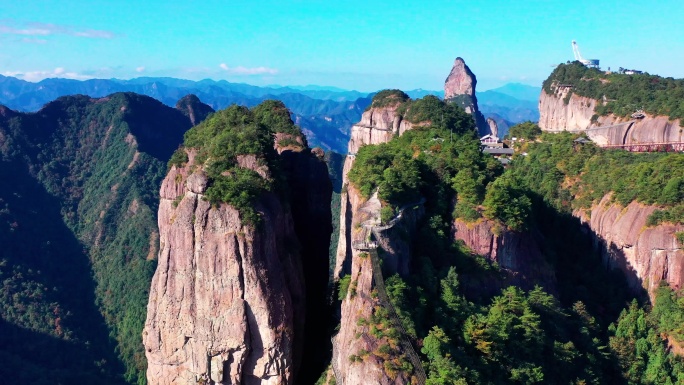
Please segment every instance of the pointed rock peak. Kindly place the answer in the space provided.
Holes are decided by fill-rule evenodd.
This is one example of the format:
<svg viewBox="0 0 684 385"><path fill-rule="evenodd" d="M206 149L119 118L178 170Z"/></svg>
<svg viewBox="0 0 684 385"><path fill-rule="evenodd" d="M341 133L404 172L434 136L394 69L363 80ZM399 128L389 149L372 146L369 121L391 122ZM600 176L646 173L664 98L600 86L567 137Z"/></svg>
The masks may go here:
<svg viewBox="0 0 684 385"><path fill-rule="evenodd" d="M200 123L211 113L215 112L212 107L200 101L200 100L195 94L189 94L180 99L176 104L175 108L181 112L190 119L191 124L194 126Z"/></svg>
<svg viewBox="0 0 684 385"><path fill-rule="evenodd" d="M491 134L492 135L498 138L499 136L498 130L498 126L497 122L493 119L491 118L487 118L486 121L489 127Z"/></svg>
<svg viewBox="0 0 684 385"><path fill-rule="evenodd" d="M445 94L444 99L450 99L459 95L464 95L473 96L475 92L476 82L476 77L465 63L465 62L461 57L457 57L452 68L450 73L446 79L444 87Z"/></svg>

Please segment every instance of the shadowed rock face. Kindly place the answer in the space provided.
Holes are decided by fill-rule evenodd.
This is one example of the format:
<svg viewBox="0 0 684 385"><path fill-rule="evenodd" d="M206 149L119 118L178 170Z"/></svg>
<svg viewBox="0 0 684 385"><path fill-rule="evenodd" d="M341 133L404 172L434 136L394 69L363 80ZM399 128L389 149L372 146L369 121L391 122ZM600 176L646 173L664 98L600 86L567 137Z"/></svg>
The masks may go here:
<svg viewBox="0 0 684 385"><path fill-rule="evenodd" d="M210 106L201 102L197 96L193 94L189 94L179 100L176 105L175 108L184 114L190 121L193 126L197 125L204 120L207 116L216 111Z"/></svg>
<svg viewBox="0 0 684 385"><path fill-rule="evenodd" d="M153 279L143 340L148 361L147 377L150 384L220 383L225 384L279 384L313 383L327 363L326 356L330 350L326 325L329 318L327 301L329 239L332 228L330 205L332 187L321 154L305 147L303 137L292 138L298 145L296 151L276 144L279 168L270 169L254 155L237 155L238 166L255 171L263 178L283 177L283 191L264 193L253 206L261 217L259 225L244 224L240 213L228 204L211 205L204 195L210 182L202 166L195 163L195 150L186 150L189 159L184 166L172 166L160 189L159 222L160 250L157 270Z"/></svg>
<svg viewBox="0 0 684 385"><path fill-rule="evenodd" d="M490 128L478 107L475 92L477 82L476 77L466 64L462 58L458 57L455 61L450 73L445 81L444 90L445 94L444 99L449 100L461 106L468 113L473 115L478 131L478 135L483 136L491 133Z"/></svg>
<svg viewBox="0 0 684 385"><path fill-rule="evenodd" d="M652 300L661 280L665 280L672 288L681 289L684 284L684 251L675 238L675 232L684 231L684 225L675 225L666 223L653 227L647 227L646 222L651 213L657 208L632 201L626 208L611 202L611 195L607 195L588 212L577 211L573 213L592 230L596 244L602 254L604 262L607 267L620 269L624 272L631 287L636 290L643 288L647 290Z"/></svg>
<svg viewBox="0 0 684 385"><path fill-rule="evenodd" d="M555 273L544 257L538 241L542 236L538 233L528 231L522 232L515 232L501 227L501 225L489 219L481 219L473 223L467 223L461 219L456 219L453 225L454 239L461 240L475 253L483 256L495 263L502 269L502 276L488 282L483 287L479 281L475 287L468 287L468 276L464 276L464 285L466 290L474 291L479 295L486 294L493 295L497 291L511 285L515 285L527 289L531 289L536 285L542 285L547 292L555 292L556 282Z"/></svg>

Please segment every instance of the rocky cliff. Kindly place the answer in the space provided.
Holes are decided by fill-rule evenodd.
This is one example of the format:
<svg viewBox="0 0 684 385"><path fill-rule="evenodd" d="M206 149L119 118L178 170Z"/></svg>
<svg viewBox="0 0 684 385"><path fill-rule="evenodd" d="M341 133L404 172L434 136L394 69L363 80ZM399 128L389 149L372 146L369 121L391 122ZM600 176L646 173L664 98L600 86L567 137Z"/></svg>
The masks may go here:
<svg viewBox="0 0 684 385"><path fill-rule="evenodd" d="M444 90L445 94L443 99L453 101L461 106L474 118L478 131L480 137L491 133L490 127L478 107L477 100L475 93L477 81L476 77L461 57L457 57L450 72L445 81Z"/></svg>
<svg viewBox="0 0 684 385"><path fill-rule="evenodd" d="M639 119L620 117L613 114L598 117L595 107L606 102L577 95L572 91L572 87L553 83L550 94L542 90L539 101L539 108L540 114L539 125L542 130L552 132L567 131L583 133L599 145L615 145L649 143L683 142L684 138L684 127L679 119L671 120L665 116L660 116L644 113L644 117Z"/></svg>
<svg viewBox="0 0 684 385"><path fill-rule="evenodd" d="M180 99L176 104L175 108L184 114L190 121L193 126L198 124L206 119L209 114L215 112L213 108L210 106L201 102L197 96L193 94L189 94Z"/></svg>
<svg viewBox="0 0 684 385"><path fill-rule="evenodd" d="M292 220L275 196L265 197L260 204L264 216L263 227L243 226L239 211L228 205L213 206L203 197L208 182L201 169L193 171L190 163L182 168L172 168L162 184L159 210L160 252L157 271L152 282L147 320L143 338L148 360L148 380L154 384L194 383L205 379L220 383L291 384L300 353L294 345L295 335L300 338L304 320L294 314L304 314L304 285L301 263L286 243L296 240Z"/></svg>
<svg viewBox="0 0 684 385"><path fill-rule="evenodd" d="M578 211L574 213L592 232L596 242L596 246L601 252L606 267L619 269L624 272L631 287L637 290L644 287L652 297L663 279L674 289L682 289L684 282L684 245L678 244L674 233L684 231L684 225L663 224L652 227L645 225L648 218L657 208L634 202L625 207L611 201L611 196L607 195L589 211Z"/></svg>
<svg viewBox="0 0 684 385"><path fill-rule="evenodd" d="M471 290L494 292L511 285L521 287L529 290L536 285L541 285L548 292L554 292L556 281L553 267L548 264L542 252L539 241L542 235L533 231L516 232L507 229L500 224L492 220L482 218L470 224L459 218L454 221L453 228L455 239L463 241L465 245L475 253L484 257L499 266L502 272L500 279L485 281L484 286L465 288ZM472 282L465 281L466 286L473 286Z"/></svg>
<svg viewBox="0 0 684 385"><path fill-rule="evenodd" d="M362 225L379 220L380 203L376 196L368 200L363 198L360 192L349 183L347 175L353 165L357 151L363 145L386 143L396 135L400 135L415 127L396 112L400 101L381 107L372 107L363 114L360 122L353 126L343 170L343 189L341 195L340 228L334 275L337 279L345 275L350 275L350 288L340 310L341 319L339 333L335 336L332 363L333 370L338 380L345 384L408 384L411 380L409 373L394 373L385 369L383 362L368 352L376 351L378 347L386 342L381 338L375 338L367 333L368 325L359 324L359 319L370 320L383 309L375 293L377 282L373 280L374 269L368 253L354 248L352 243L364 241L369 230ZM380 234L379 240L389 252L385 258L393 270L408 274L409 246L398 237L387 234ZM351 362L349 357L361 357ZM416 220L407 220L409 226Z"/></svg>
<svg viewBox="0 0 684 385"><path fill-rule="evenodd" d="M382 107L372 107L363 113L360 122L352 126L351 136L348 146L348 154L345 160L343 170L343 186L349 186L347 175L353 165L356 153L361 146L379 144L388 142L396 135L400 135L414 127L412 123L404 119L397 111L400 103L396 102ZM352 254L351 240L352 236L352 222L360 223L358 216L354 219L355 214L364 202L359 193L353 189L351 194L347 189L343 189L341 196L342 206L340 214L340 235L336 259L335 276L339 277L344 265L350 266Z"/></svg>
<svg viewBox="0 0 684 385"><path fill-rule="evenodd" d="M383 107L372 107L363 113L360 121L352 126L349 144L348 145L348 153L354 155L362 145L386 143L396 135L400 135L414 127L413 124L402 117L397 111L400 103L396 102Z"/></svg>
<svg viewBox="0 0 684 385"><path fill-rule="evenodd" d="M217 383L228 384L291 384L310 381L310 372L320 373L327 346L321 333L326 317L325 293L327 286L327 253L331 228L329 206L331 186L322 157L307 148L282 103L266 102L250 111L235 106L215 114L212 126L202 125L193 129L203 143L186 141L185 155L171 167L160 189L159 224L160 250L157 270L153 278L143 340L148 361L147 382L154 384ZM223 177L234 178L237 184L244 172L263 181L253 180L239 190L246 192L258 183L269 183L273 186L260 190L246 207L240 203L217 202L212 192ZM264 148L240 147L243 143L228 141L229 151L253 152L217 160L223 152L210 153L217 147L209 143L233 135L239 136L241 129ZM229 123L238 115L245 126L251 126L254 131ZM249 220L245 213L256 212L256 222ZM318 341L318 348L311 348L305 355L304 346L314 346L313 341ZM274 147L268 150L267 137ZM277 143L289 137L282 146ZM228 166L224 172L216 169Z"/></svg>

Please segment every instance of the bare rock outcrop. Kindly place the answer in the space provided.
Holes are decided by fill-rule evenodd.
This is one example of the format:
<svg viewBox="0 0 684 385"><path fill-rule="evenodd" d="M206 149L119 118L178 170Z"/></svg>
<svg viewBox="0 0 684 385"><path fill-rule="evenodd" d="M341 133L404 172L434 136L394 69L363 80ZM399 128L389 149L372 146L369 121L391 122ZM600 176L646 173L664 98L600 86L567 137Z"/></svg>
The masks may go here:
<svg viewBox="0 0 684 385"><path fill-rule="evenodd" d="M148 381L152 384L218 383L225 384L292 384L301 358L301 339L304 327L304 283L301 262L297 253L297 240L291 216L275 194L267 194L259 200L256 208L263 215L260 226L244 225L239 212L228 204L213 206L203 197L207 183L203 171L191 163L182 167L173 166L162 184L158 220L159 224L160 248L157 270L152 281L147 318L143 338L148 364Z"/></svg>
<svg viewBox="0 0 684 385"><path fill-rule="evenodd" d="M404 119L396 112L400 102L382 107L372 107L363 113L360 122L352 126L350 140L348 146L348 154L345 160L343 170L343 186L348 186L347 174L353 165L356 153L364 145L374 145L388 142L394 137L414 128L413 124ZM340 235L336 257L335 276L339 277L345 263L348 269L352 258L351 236L351 224L356 211L360 208L363 200L359 194L351 195L343 189L341 196L342 205L340 213Z"/></svg>
<svg viewBox="0 0 684 385"><path fill-rule="evenodd" d="M212 113L216 111L210 106L201 102L197 96L193 94L189 94L180 99L176 104L175 108L184 114L190 121L193 126L198 124L207 118Z"/></svg>
<svg viewBox="0 0 684 385"><path fill-rule="evenodd" d="M384 337L378 338L369 333L369 322L383 305L378 298L378 283L374 277L377 273L368 253L351 247L351 243L363 240L365 230L363 224L375 220L379 210L379 202L376 197L369 200L364 199L358 190L349 184L346 194L346 203L348 227L339 242L346 238L350 240L349 245L339 245L349 257L345 259L343 264L338 265L336 272L340 275L350 275L350 285L345 299L342 301L340 327L338 334L334 337L333 364L337 378L345 384L412 384L412 373L393 373L384 368L385 359L381 359L375 354L380 346L387 343ZM383 256L383 264L393 271L408 273L409 245L399 237L388 232L376 235L385 252ZM422 215L422 210L408 212L402 226L412 226L418 216Z"/></svg>
<svg viewBox="0 0 684 385"><path fill-rule="evenodd" d="M478 291L489 289L492 293L496 290L511 285L515 285L523 288L530 289L537 285L543 286L547 291L554 292L556 279L553 269L544 258L538 240L543 235L528 231L516 232L503 228L501 224L488 219L480 219L475 222L469 223L459 218L455 220L452 228L454 232L454 238L463 241L465 245L475 253L482 256L495 263L501 268L503 276L489 282L486 288L480 287L474 288ZM466 287L468 284L467 277L464 277Z"/></svg>
<svg viewBox="0 0 684 385"><path fill-rule="evenodd" d="M609 193L589 211L577 211L573 213L592 230L596 241L596 245L602 253L604 263L608 267L621 269L624 273L631 287L635 289L645 288L652 298L661 280L665 280L673 288L680 289L684 283L684 245L679 244L674 236L676 232L684 231L684 225L676 225L667 223L652 227L646 226L647 218L658 208L634 202L625 207L613 202Z"/></svg>
<svg viewBox="0 0 684 385"><path fill-rule="evenodd" d="M476 81L476 77L465 63L463 59L459 57L457 57L447 78L445 81L444 90L445 92L444 99L451 99L457 96L462 95L475 96Z"/></svg>
<svg viewBox="0 0 684 385"><path fill-rule="evenodd" d="M647 114L641 119L619 117L612 114L601 116L596 115L595 109L598 104L604 102L574 94L571 87L565 86L553 85L551 95L543 89L540 96L539 105L540 116L539 125L542 130L552 132L568 131L585 134L599 145L614 145L656 143L671 143L684 141L684 127L679 119L672 121L667 117Z"/></svg>
<svg viewBox="0 0 684 385"><path fill-rule="evenodd" d="M364 236L363 223L374 219L379 213L379 202L370 201L362 197L361 193L348 183L347 175L353 164L356 152L363 145L384 143L414 127L410 122L403 120L396 112L397 104L378 108L373 107L364 113L360 122L352 127L351 138L348 147L350 154L346 157L343 172L343 188L341 196L340 231L334 275L337 278L351 274L351 287L346 299L342 302L341 313L340 330L334 339L333 367L340 380L347 384L410 384L411 380L405 372L394 375L388 374L384 368L383 363L372 355L362 353L375 351L382 341L375 338L364 332L364 326L358 324L359 319L371 319L373 313L379 304L376 296L372 295L375 284L373 278L373 267L368 255L352 247L353 242L363 240ZM386 233L382 234L379 241L388 252L384 259L390 268L402 273L408 273L409 245L398 237L391 236L392 229L388 229ZM410 226L423 211L407 213L405 222ZM364 358L353 362L349 358L360 356Z"/></svg>
<svg viewBox="0 0 684 385"><path fill-rule="evenodd" d="M475 93L477 81L476 77L461 57L457 57L451 70L445 81L444 90L444 99L457 103L464 108L466 112L472 115L475 121L479 136L483 136L491 133L490 128L481 112L479 110Z"/></svg>
<svg viewBox="0 0 684 385"><path fill-rule="evenodd" d="M499 131L497 122L493 119L488 117L486 121L489 127L490 133L494 136L498 138L499 136Z"/></svg>
<svg viewBox="0 0 684 385"><path fill-rule="evenodd" d="M412 123L404 119L397 111L400 102L383 107L373 107L363 113L360 121L351 128L351 132L348 150L349 154L356 154L361 145L386 143L396 135L400 135L414 127Z"/></svg>

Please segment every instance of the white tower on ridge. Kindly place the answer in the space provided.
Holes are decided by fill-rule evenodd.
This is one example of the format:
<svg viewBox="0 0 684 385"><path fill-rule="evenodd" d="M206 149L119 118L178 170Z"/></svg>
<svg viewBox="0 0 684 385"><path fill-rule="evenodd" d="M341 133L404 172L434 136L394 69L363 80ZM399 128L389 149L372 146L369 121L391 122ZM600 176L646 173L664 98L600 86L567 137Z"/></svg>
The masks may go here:
<svg viewBox="0 0 684 385"><path fill-rule="evenodd" d="M591 68L599 68L599 59L585 59L581 56L577 42L574 39L572 42L572 46L575 60L579 61L580 62L584 65Z"/></svg>

